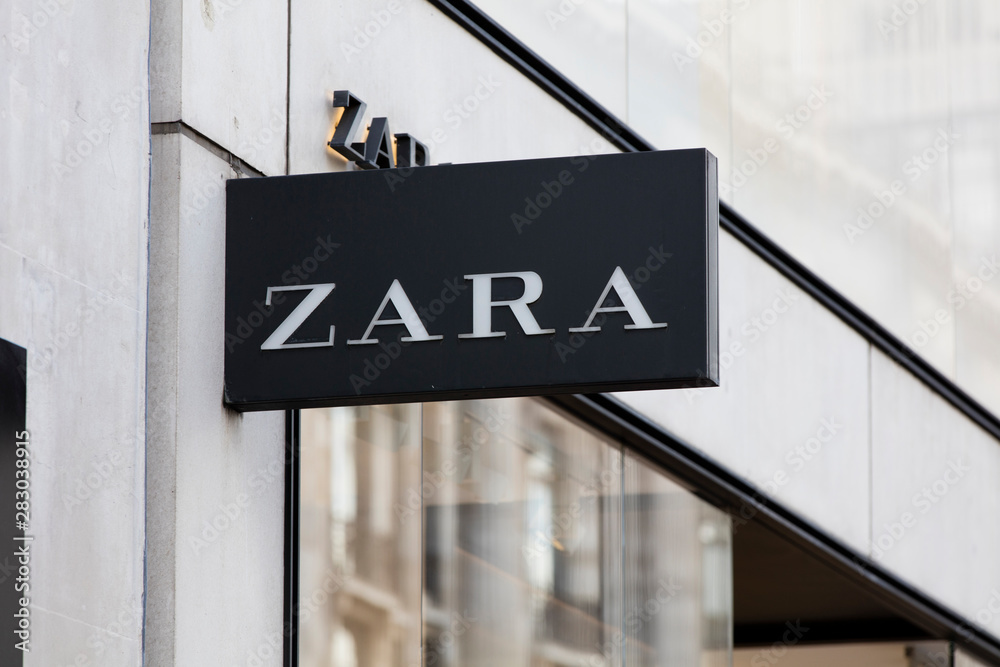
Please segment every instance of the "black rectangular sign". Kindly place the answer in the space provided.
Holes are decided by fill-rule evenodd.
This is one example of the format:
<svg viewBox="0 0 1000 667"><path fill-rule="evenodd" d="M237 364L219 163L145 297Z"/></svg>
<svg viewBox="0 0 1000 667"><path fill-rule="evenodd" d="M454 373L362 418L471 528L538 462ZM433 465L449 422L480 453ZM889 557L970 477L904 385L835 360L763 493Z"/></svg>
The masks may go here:
<svg viewBox="0 0 1000 667"><path fill-rule="evenodd" d="M685 150L234 180L228 181L225 338L225 402L237 410L253 410L717 385L717 248L718 210L716 160L706 149Z"/></svg>

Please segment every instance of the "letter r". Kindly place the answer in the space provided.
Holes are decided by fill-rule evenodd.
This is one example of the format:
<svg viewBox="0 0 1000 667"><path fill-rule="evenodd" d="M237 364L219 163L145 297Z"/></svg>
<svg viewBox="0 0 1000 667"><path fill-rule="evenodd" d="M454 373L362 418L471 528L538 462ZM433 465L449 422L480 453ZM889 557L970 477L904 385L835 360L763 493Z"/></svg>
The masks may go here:
<svg viewBox="0 0 1000 667"><path fill-rule="evenodd" d="M506 332L496 332L492 330L492 308L500 306L509 307L526 335L538 335L555 333L554 329L541 329L528 307L540 298L543 287L541 278L535 271L519 272L466 275L464 279L473 281L473 332L468 334L459 334L459 339L502 337L506 336ZM519 298L511 300L492 301L492 282L494 278L518 278L524 283L524 291Z"/></svg>

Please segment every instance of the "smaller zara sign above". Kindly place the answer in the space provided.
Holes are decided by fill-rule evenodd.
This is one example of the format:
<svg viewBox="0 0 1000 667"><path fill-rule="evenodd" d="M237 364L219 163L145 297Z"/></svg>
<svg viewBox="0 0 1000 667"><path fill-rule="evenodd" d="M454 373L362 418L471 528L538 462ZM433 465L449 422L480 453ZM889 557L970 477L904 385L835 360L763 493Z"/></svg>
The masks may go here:
<svg viewBox="0 0 1000 667"><path fill-rule="evenodd" d="M227 198L226 403L239 410L250 410L713 385L717 383L716 247L718 215L715 157L701 149L690 150L401 169L229 181Z"/></svg>

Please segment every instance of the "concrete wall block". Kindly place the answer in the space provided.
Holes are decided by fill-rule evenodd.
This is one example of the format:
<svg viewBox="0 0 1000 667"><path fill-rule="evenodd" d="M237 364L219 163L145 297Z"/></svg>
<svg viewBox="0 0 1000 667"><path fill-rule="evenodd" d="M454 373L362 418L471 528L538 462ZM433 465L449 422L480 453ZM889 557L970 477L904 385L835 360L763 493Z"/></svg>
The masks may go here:
<svg viewBox="0 0 1000 667"><path fill-rule="evenodd" d="M184 0L181 12L181 112L180 119L267 175L285 174L285 156L288 26L288 3L254 3L243 0Z"/></svg>
<svg viewBox="0 0 1000 667"><path fill-rule="evenodd" d="M129 667L141 663L144 532L146 261L149 167L148 59L149 7L141 3L119 5L17 0L6 4L0 24L0 169L0 288L6 296L0 310L0 335L28 348L28 421L33 449L30 534L36 535L31 565L32 643L24 665L96 664Z"/></svg>
<svg viewBox="0 0 1000 667"><path fill-rule="evenodd" d="M871 558L999 637L1000 632L1000 536L995 529L1000 523L1000 448L993 438L881 352L872 353L872 514Z"/></svg>
<svg viewBox="0 0 1000 667"><path fill-rule="evenodd" d="M284 413L241 415L223 408L224 317L225 180L237 176L228 163L204 146L182 134L157 137L164 150L154 157L154 237L151 247L158 283L151 293L151 311L159 317L156 349L150 348L151 387L166 400L163 420L151 421L149 440L163 445L149 463L150 489L157 492L157 502L166 503L163 516L149 516L150 543L161 545L162 551L150 550L148 588L150 612L167 623L147 625L147 661L156 664L242 664L264 644L281 635L283 588L284 472ZM261 664L280 665L280 651Z"/></svg>

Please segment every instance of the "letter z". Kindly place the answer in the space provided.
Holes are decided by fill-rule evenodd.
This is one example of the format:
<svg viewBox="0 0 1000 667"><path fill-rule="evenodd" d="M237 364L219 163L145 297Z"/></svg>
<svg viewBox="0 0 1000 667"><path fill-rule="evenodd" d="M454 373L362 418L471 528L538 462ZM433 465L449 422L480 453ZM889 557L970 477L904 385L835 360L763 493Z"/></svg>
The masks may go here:
<svg viewBox="0 0 1000 667"><path fill-rule="evenodd" d="M335 283L324 284L281 286L267 287L265 305L271 306L272 292L310 290L309 294L301 302L261 346L261 350L272 350L304 348L334 346L335 327L330 325L329 341L301 343L287 343L289 339L294 333L335 288Z"/></svg>

